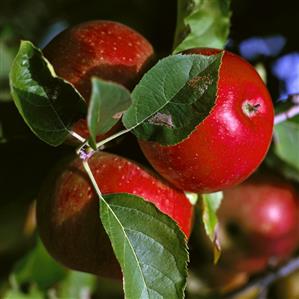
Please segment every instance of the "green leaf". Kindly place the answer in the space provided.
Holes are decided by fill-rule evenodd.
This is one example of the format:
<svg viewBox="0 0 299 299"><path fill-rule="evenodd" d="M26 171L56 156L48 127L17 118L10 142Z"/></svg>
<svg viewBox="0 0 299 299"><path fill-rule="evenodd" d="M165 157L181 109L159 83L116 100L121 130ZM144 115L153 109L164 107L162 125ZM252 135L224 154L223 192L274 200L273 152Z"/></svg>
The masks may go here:
<svg viewBox="0 0 299 299"><path fill-rule="evenodd" d="M299 172L299 115L293 118L279 124L275 125L274 130L274 147L276 155L281 159L293 167L295 167Z"/></svg>
<svg viewBox="0 0 299 299"><path fill-rule="evenodd" d="M41 51L28 41L22 41L20 47L19 51L13 63L10 75L10 84L12 96L19 111L27 124L36 135L45 142L53 146L57 146L63 143L70 132L71 127L76 121L84 116L86 112L86 104L78 92L73 87L73 86L62 79L57 77L52 67L45 59L42 55Z"/></svg>
<svg viewBox="0 0 299 299"><path fill-rule="evenodd" d="M184 191L185 195L188 199L191 204L194 205L196 204L199 198L199 194L191 192L189 192L185 191L185 193Z"/></svg>
<svg viewBox="0 0 299 299"><path fill-rule="evenodd" d="M217 211L220 206L221 202L223 198L223 193L221 192L214 192L216 193L206 194L202 194L202 200L203 212L202 216L205 229L206 232L208 236L212 242L214 247L214 262L216 263L220 257L221 249L217 233L218 225Z"/></svg>
<svg viewBox="0 0 299 299"><path fill-rule="evenodd" d="M57 298L87 298L91 298L91 294L92 294L97 282L97 276L86 273L74 271L69 271L65 279L59 283L58 289L57 292ZM84 293L84 297L83 296Z"/></svg>
<svg viewBox="0 0 299 299"><path fill-rule="evenodd" d="M17 50L14 45L12 46L14 38L15 38L13 33L10 28L7 27L0 31L0 80L8 79L8 77L11 65Z"/></svg>
<svg viewBox="0 0 299 299"><path fill-rule="evenodd" d="M60 280L64 278L66 274L66 269L61 266L51 257L49 255L39 239L34 249L32 250L16 264L12 274L18 285L26 283L33 283L41 289L46 289L50 287L55 283Z"/></svg>
<svg viewBox="0 0 299 299"><path fill-rule="evenodd" d="M12 51L8 48L7 48L5 44L0 40L0 79L2 80L6 78L8 78L9 71L11 66L11 64L15 55L14 51Z"/></svg>
<svg viewBox="0 0 299 299"><path fill-rule="evenodd" d="M216 99L218 76L219 69L222 57L222 53L210 56L198 55L174 55L163 59L147 72L133 91L131 96L133 102L129 109L124 113L123 120L124 126L128 129L133 129L133 133L140 139L155 141L165 145L175 144L188 137L198 124L206 118L215 104Z"/></svg>
<svg viewBox="0 0 299 299"><path fill-rule="evenodd" d="M89 131L91 138L91 142L95 147L96 140L96 136L108 132L119 120L122 116L125 111L127 110L131 103L130 93L127 89L120 85L112 82L108 82L97 78L92 78L92 92L91 99L89 105L87 118Z"/></svg>
<svg viewBox="0 0 299 299"><path fill-rule="evenodd" d="M0 102L4 102L13 101L10 95L9 82L9 72L14 58L17 52L17 48L15 44L16 37L10 27L6 26L0 31Z"/></svg>
<svg viewBox="0 0 299 299"><path fill-rule="evenodd" d="M174 52L178 52L197 47L224 48L228 37L230 24L230 18L231 14L230 9L230 0L178 0L178 5L177 26L175 35Z"/></svg>
<svg viewBox="0 0 299 299"><path fill-rule="evenodd" d="M187 246L185 237L175 222L155 208L153 204L145 201L141 198L127 194L113 194L105 196L105 200L101 200L100 207L100 214L103 225L111 240L114 251L123 271L124 279L125 299L137 299L141 298L146 299L160 298L167 299L177 299L184 298L184 291L186 284L188 255L187 250Z"/></svg>
<svg viewBox="0 0 299 299"><path fill-rule="evenodd" d="M22 293L20 290L14 289L9 290L4 296L3 299L44 299L45 297L37 288L33 287L32 287L28 293Z"/></svg>
<svg viewBox="0 0 299 299"><path fill-rule="evenodd" d="M274 151L273 147L271 147L266 157L265 162L269 167L282 174L282 175L288 179L296 181L299 183L299 170L294 167L290 165L278 157L274 152Z"/></svg>

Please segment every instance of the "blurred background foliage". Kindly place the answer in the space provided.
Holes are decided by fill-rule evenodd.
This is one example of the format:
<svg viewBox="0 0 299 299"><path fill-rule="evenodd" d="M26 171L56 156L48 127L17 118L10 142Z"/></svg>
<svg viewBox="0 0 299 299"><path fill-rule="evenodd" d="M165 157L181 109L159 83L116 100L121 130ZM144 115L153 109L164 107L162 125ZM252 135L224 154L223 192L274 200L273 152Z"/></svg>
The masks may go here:
<svg viewBox="0 0 299 299"><path fill-rule="evenodd" d="M105 281L90 275L66 270L50 258L38 239L34 222L34 200L38 193L41 182L47 174L50 167L59 157L71 152L73 148L66 146L54 149L40 142L29 130L19 115L10 97L8 75L11 63L16 53L21 39L30 40L42 48L54 36L66 27L85 21L95 19L108 19L124 23L134 28L145 36L153 44L158 57L169 55L172 49L176 22L176 1L172 0L101 0L2 0L0 4L0 298L13 299L34 298L84 298L117 299L123 296L122 287L119 283L112 281ZM299 60L296 55L299 50L299 29L297 25L299 2L291 0L287 0L282 3L277 1L243 0L232 0L231 7L232 12L230 33L227 48L242 55L259 68L267 83L277 109L284 109L283 101L299 93ZM299 121L298 117L276 126L275 137L279 142L275 144L275 140L265 163L291 178L299 182ZM192 276L188 288L194 288ZM287 69L288 64L292 65Z"/></svg>

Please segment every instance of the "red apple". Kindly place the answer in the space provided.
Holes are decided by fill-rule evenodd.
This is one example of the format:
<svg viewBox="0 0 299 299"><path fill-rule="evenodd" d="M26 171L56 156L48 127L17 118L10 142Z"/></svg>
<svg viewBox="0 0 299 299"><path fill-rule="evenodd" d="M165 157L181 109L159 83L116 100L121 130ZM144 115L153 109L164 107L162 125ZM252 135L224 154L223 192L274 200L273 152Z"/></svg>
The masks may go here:
<svg viewBox="0 0 299 299"><path fill-rule="evenodd" d="M195 129L188 137L176 145L164 146L154 142L140 141L140 145L145 155L154 168L164 177L180 189L200 193L206 193L229 188L243 181L257 168L264 158L271 142L274 116L271 98L261 78L252 66L240 57L227 51L223 51L223 57L220 69L216 100L215 106L210 113ZM199 48L186 51L185 54L193 54L212 55L220 52L220 50Z"/></svg>
<svg viewBox="0 0 299 299"><path fill-rule="evenodd" d="M265 268L270 261L274 262L278 262L289 257L295 251L298 246L299 234L299 218L298 207L299 199L291 184L280 179L269 175L265 176L260 175L251 178L235 188L229 189L224 191L224 198L219 209L220 233L220 240L222 244L223 254L220 262L221 266L240 271L255 272Z"/></svg>
<svg viewBox="0 0 299 299"><path fill-rule="evenodd" d="M120 23L109 21L90 21L70 28L64 31L57 36L47 45L43 51L44 55L51 63L54 67L56 74L73 84L82 95L88 104L91 92L91 78L94 76L121 84L129 89L133 88L149 65L153 58L153 49L151 45L143 36L132 29ZM82 121L74 126L74 130L83 137L87 138L88 134L85 119L82 126Z"/></svg>
<svg viewBox="0 0 299 299"><path fill-rule="evenodd" d="M37 203L37 220L40 234L43 241L50 254L64 265L73 269L110 277L119 276L119 267L114 257L112 247L99 219L98 197L95 193L89 179L84 170L80 159L76 158L60 167L51 175L40 193ZM103 194L119 193L123 192L137 195L152 203L164 213L171 217L188 237L190 233L193 208L183 192L174 188L137 164L122 157L98 151L89 161L95 179Z"/></svg>

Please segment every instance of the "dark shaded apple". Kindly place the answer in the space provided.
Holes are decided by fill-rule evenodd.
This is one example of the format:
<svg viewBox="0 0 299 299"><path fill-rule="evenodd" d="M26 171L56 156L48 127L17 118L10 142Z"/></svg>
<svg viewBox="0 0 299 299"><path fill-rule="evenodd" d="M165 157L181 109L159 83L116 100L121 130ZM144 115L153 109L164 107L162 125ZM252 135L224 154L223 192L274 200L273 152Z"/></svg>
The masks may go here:
<svg viewBox="0 0 299 299"><path fill-rule="evenodd" d="M67 267L77 270L93 273L101 276L118 277L120 270L113 253L112 247L100 221L99 214L99 200L93 189L89 179L82 166L82 161L78 158L60 164L49 177L41 191L37 203L37 216L38 226L41 238L50 254ZM175 188L135 163L119 156L98 151L89 161L90 167L103 194L120 193L127 193L137 195L152 203L164 213L171 217L188 237L190 233L191 227L193 208L183 192Z"/></svg>

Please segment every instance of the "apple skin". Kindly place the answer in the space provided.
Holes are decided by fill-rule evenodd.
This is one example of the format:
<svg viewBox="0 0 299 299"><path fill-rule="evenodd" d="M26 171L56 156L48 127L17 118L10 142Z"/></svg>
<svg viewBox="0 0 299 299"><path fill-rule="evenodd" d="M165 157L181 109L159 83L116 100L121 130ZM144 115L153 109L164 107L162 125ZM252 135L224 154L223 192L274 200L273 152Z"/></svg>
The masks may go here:
<svg viewBox="0 0 299 299"><path fill-rule="evenodd" d="M202 212L198 207L196 212L192 235L190 240L191 270L195 273L213 290L224 292L231 291L246 284L251 276L267 269L269 265L276 266L290 257L298 248L299 230L299 224L298 209L299 197L291 183L282 178L264 171L255 174L238 186L224 191L224 198L218 212L219 223L217 233L222 249L220 258L217 264L213 263L213 244L207 236L200 216ZM280 296L279 299L288 297Z"/></svg>
<svg viewBox="0 0 299 299"><path fill-rule="evenodd" d="M223 253L220 263L222 267L253 273L262 270L271 262L278 263L288 258L298 248L299 234L299 198L291 184L277 177L270 175L260 175L252 177L238 186L224 191L224 197L218 213L220 225L220 241L222 245Z"/></svg>
<svg viewBox="0 0 299 299"><path fill-rule="evenodd" d="M152 62L154 54L153 46L139 33L125 25L113 21L97 20L79 24L64 31L55 37L43 50L44 55L50 62L53 66L57 75L72 83L81 94L88 105L91 93L91 79L94 75L99 78L121 84L127 88L132 89ZM74 130L83 137L88 138L88 132L85 120L81 120L80 124L74 125Z"/></svg>
<svg viewBox="0 0 299 299"><path fill-rule="evenodd" d="M183 190L200 193L208 193L229 188L244 181L249 175L253 173L263 160L269 147L272 137L274 113L270 95L261 78L252 66L242 58L225 50L220 68L216 102L211 112L195 129L187 138L175 145L163 146L155 142L139 141L142 150L148 160L158 173L179 188ZM212 55L220 52L221 50L196 48L184 52L184 54L193 54Z"/></svg>
<svg viewBox="0 0 299 299"><path fill-rule="evenodd" d="M107 235L100 221L99 214L98 197L95 193L89 179L82 166L82 162L78 157L61 165L49 177L41 191L37 201L37 220L40 236L50 254L64 265L72 269L87 272L106 277L116 278L120 277L120 270ZM142 197L146 200L153 203L156 207L176 221L187 237L190 235L193 207L183 192L162 181L154 175L133 162L119 156L98 151L89 161L90 167L103 194L120 193L134 194Z"/></svg>

